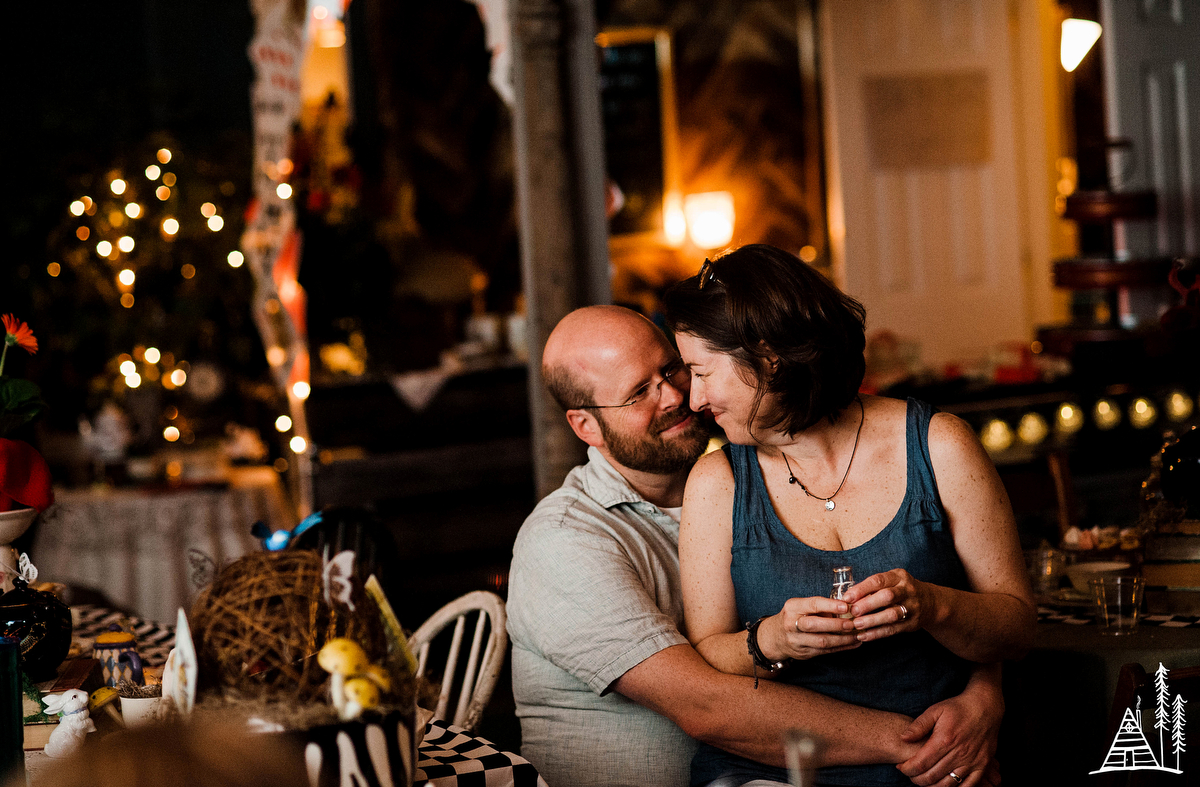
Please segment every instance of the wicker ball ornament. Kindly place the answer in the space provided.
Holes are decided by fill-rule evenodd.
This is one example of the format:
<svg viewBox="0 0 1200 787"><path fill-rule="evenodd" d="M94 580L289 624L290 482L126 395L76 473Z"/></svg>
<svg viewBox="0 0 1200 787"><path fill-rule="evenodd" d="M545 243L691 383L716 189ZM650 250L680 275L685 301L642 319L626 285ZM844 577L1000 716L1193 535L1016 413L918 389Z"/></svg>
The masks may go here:
<svg viewBox="0 0 1200 787"><path fill-rule="evenodd" d="M226 567L195 601L189 616L199 664L199 688L203 691L216 690L228 697L311 700L322 696L330 676L318 664L316 654L327 640L341 635L359 642L373 662L386 655L386 644L377 607L355 578L351 578L353 610L335 600L331 606L325 602L321 555L307 549L249 554Z"/></svg>

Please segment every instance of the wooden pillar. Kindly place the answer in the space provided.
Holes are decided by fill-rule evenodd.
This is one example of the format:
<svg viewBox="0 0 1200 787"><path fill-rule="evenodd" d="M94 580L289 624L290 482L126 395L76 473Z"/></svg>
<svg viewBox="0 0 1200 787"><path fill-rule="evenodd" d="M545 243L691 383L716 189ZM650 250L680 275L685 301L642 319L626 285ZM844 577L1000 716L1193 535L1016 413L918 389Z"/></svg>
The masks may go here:
<svg viewBox="0 0 1200 787"><path fill-rule="evenodd" d="M562 316L580 306L611 302L604 197L604 157L596 55L593 0L514 0L511 7L513 72L516 99L513 112L518 218L521 242L523 286L527 305L529 362L529 397L535 482L539 498L558 487L570 469L584 460L584 447L569 428L560 409L545 392L541 374L541 351L550 332Z"/></svg>

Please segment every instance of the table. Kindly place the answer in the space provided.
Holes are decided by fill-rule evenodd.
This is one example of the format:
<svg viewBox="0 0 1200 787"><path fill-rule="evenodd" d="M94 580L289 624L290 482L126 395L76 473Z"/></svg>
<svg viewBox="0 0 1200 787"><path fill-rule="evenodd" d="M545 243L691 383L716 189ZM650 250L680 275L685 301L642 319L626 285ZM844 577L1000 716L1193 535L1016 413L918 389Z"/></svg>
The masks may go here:
<svg viewBox="0 0 1200 787"><path fill-rule="evenodd" d="M518 755L496 749L491 743L445 721L433 720L427 725L425 737L418 749L418 759L414 785L431 785L437 787L548 787L531 763Z"/></svg>
<svg viewBox="0 0 1200 787"><path fill-rule="evenodd" d="M253 522L263 520L273 529L291 529L296 519L272 467L233 468L227 485L171 489L109 488L56 491L57 502L41 516L30 555L42 579L101 591L114 606L129 610L149 620L174 623L178 607L189 608L197 589L191 580L195 569L189 559L189 550L195 550L220 566L262 547L249 533Z"/></svg>
<svg viewBox="0 0 1200 787"><path fill-rule="evenodd" d="M135 617L126 616L117 611L104 607L80 604L71 607L73 626L73 648L79 646L78 657L90 657L94 640L97 635L109 630L112 625L126 628L134 633L138 652L146 666L162 666L175 641L174 628Z"/></svg>
<svg viewBox="0 0 1200 787"><path fill-rule="evenodd" d="M493 744L445 721L435 719L427 725L424 738L418 749L417 769L413 784L437 787L548 787L533 765L519 755L497 749ZM174 628L134 617L128 617L108 608L88 605L72 606L74 627L73 638L83 646L81 656L90 655L91 641L115 623L123 623L133 630L143 662L150 666L162 665L174 642Z"/></svg>
<svg viewBox="0 0 1200 787"><path fill-rule="evenodd" d="M1023 660L1005 664L1004 688L1006 714L1001 736L1000 762L1003 780L1010 784L1089 785L1088 772L1099 767L1110 745L1106 728L1121 665L1137 661L1152 674L1161 661L1168 669L1200 665L1200 621L1195 616L1155 615L1144 618L1135 634L1124 636L1103 636L1087 611L1041 607L1033 648Z"/></svg>

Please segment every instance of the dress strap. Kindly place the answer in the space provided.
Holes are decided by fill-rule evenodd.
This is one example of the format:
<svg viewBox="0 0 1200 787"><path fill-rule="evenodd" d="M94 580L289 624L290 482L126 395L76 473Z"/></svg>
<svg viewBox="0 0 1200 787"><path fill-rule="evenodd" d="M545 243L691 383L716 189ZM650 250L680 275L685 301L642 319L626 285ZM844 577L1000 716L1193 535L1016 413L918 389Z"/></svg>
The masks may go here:
<svg viewBox="0 0 1200 787"><path fill-rule="evenodd" d="M737 545L744 542L747 536L746 530L750 522L761 521L764 515L764 500L768 499L758 466L756 449L752 446L726 444L722 449L731 468L735 482L735 488L732 515L732 529L733 543Z"/></svg>
<svg viewBox="0 0 1200 787"><path fill-rule="evenodd" d="M908 491L914 498L928 500L940 503L935 476L929 452L928 437L929 425L935 409L927 403L910 397L907 402L906 443L908 479Z"/></svg>

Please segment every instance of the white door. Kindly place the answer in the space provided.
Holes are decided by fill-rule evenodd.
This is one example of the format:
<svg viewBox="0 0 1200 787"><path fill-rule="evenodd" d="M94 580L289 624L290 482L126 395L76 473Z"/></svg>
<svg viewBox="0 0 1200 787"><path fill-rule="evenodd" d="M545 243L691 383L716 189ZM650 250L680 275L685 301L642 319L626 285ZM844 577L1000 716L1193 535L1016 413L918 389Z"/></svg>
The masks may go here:
<svg viewBox="0 0 1200 787"><path fill-rule="evenodd" d="M1115 239L1132 256L1197 254L1200 249L1198 218L1200 191L1200 5L1194 0L1105 0L1101 3L1102 45L1105 58L1105 88L1109 136L1131 140L1130 150L1110 155L1110 181L1115 188L1156 190L1160 209L1156 222L1127 222L1126 237Z"/></svg>
<svg viewBox="0 0 1200 787"><path fill-rule="evenodd" d="M822 38L832 252L839 282L866 306L869 333L883 328L920 342L926 364L982 357L990 346L1003 341L1030 341L1035 318L1045 318L1037 301L1049 301L1049 243L1031 245L1030 214L1049 227L1053 196L1036 183L1030 198L1029 174L1040 172L1045 161L1029 162L1026 106L1042 106L1041 99L1021 101L1021 53L1040 49L1017 40L1022 35L1038 37L1036 7L1030 16L1010 0L832 0L823 4Z"/></svg>

